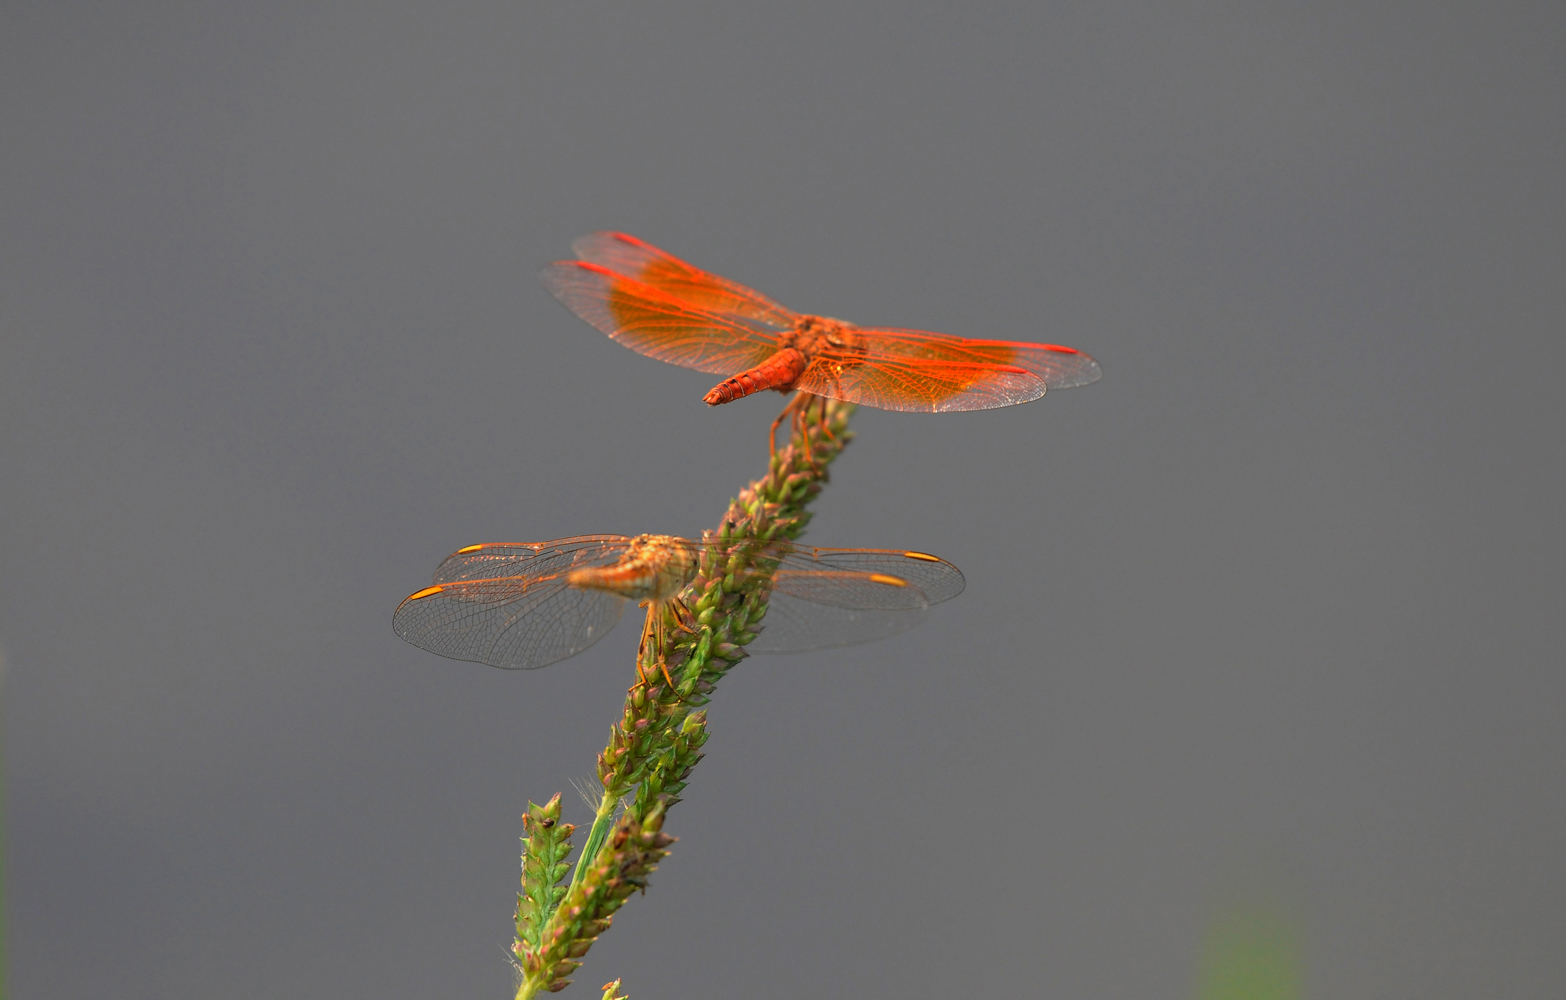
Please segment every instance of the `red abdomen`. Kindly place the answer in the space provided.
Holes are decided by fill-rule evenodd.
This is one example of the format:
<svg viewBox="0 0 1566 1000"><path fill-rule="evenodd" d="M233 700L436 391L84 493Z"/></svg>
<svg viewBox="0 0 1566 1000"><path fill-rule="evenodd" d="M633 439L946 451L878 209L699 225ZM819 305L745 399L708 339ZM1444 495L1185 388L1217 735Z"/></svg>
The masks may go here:
<svg viewBox="0 0 1566 1000"><path fill-rule="evenodd" d="M790 346L782 350L755 368L725 380L706 394L703 401L711 405L720 405L766 389L787 389L796 382L807 366L807 361L802 353Z"/></svg>

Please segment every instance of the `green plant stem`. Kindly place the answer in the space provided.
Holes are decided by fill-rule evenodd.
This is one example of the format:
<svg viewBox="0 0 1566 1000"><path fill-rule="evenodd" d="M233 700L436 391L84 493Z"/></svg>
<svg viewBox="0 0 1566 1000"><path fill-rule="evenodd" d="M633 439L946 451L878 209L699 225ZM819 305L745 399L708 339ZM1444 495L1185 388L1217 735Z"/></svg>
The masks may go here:
<svg viewBox="0 0 1566 1000"><path fill-rule="evenodd" d="M755 639L766 610L777 543L798 538L811 518L807 506L820 493L829 466L852 437L846 426L854 405L826 400L806 408L789 444L772 455L766 475L750 484L731 503L718 529L705 533L709 543L696 576L681 598L691 615L680 622L666 604L648 612L668 616L660 624L673 639L663 665L649 647L637 665L640 682L629 689L622 715L597 763L603 795L567 891L536 884L523 895L529 899L562 894L541 920L538 906L518 911L518 936L513 950L521 975L515 1000L563 989L597 937L610 926L613 915L635 890L645 891L648 878L674 839L662 833L665 813L678 799L707 739L705 710L717 682L748 655L742 647ZM554 864L552 854L533 863L537 871ZM626 808L615 818L616 805L628 796Z"/></svg>
<svg viewBox="0 0 1566 1000"><path fill-rule="evenodd" d="M570 889L575 890L588 866L583 862L596 857L608 834L614 815L618 799L605 790L603 794L592 825L582 848L573 876Z"/></svg>

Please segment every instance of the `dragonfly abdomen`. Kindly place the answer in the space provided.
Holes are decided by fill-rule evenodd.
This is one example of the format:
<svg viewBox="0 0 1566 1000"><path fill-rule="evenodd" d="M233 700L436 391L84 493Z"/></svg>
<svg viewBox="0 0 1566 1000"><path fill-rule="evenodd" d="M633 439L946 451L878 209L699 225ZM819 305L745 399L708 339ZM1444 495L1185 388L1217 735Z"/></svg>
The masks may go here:
<svg viewBox="0 0 1566 1000"><path fill-rule="evenodd" d="M725 380L706 394L703 401L710 405L720 405L768 389L788 389L798 380L808 363L804 355L797 349L788 346L755 368Z"/></svg>
<svg viewBox="0 0 1566 1000"><path fill-rule="evenodd" d="M590 567L571 570L567 577L568 586L579 589L607 591L632 599L644 599L651 596L656 587L658 575L657 569L646 562L638 560L604 567Z"/></svg>

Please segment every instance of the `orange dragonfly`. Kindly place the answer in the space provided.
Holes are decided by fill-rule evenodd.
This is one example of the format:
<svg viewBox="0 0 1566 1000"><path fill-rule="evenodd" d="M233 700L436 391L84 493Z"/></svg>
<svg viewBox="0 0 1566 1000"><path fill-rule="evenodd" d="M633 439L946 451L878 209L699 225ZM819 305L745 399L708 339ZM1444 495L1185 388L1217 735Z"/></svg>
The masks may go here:
<svg viewBox="0 0 1566 1000"><path fill-rule="evenodd" d="M1050 390L1089 384L1102 376L1096 360L1080 351L1059 345L971 339L917 330L863 327L827 317L797 313L747 287L699 269L629 234L600 232L577 239L572 246L580 260L554 262L540 273L545 287L577 315L618 342L648 357L726 377L703 397L710 406L726 403L765 389L790 390L892 410L938 412L994 408L1030 401Z"/></svg>
<svg viewBox="0 0 1566 1000"><path fill-rule="evenodd" d="M958 568L935 556L909 551L813 548L786 541L752 542L693 540L661 535L586 535L538 543L472 545L459 550L437 567L432 585L407 597L393 615L394 632L415 645L443 656L510 669L537 669L584 651L614 627L629 599L649 607L638 658L638 671L650 639L655 643L656 661L673 688L665 659L664 610L672 610L681 630L696 632L696 623L680 595L694 582L734 573L741 589L762 591L768 601L763 632L749 647L757 652L793 652L869 641L904 631L922 621L930 605L956 597L965 585Z"/></svg>

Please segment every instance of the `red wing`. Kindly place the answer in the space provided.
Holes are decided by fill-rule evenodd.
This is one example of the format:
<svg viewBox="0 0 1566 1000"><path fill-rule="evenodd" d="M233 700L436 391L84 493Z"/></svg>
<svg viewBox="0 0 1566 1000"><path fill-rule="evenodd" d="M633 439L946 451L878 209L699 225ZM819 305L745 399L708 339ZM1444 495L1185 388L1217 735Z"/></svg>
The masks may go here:
<svg viewBox="0 0 1566 1000"><path fill-rule="evenodd" d="M1020 367L983 362L934 361L920 358L876 360L844 352L830 351L817 354L794 387L809 393L889 410L932 412L963 411L1003 407L1037 399L1046 392L1046 382Z"/></svg>
<svg viewBox="0 0 1566 1000"><path fill-rule="evenodd" d="M550 264L539 276L551 293L581 318L620 343L644 355L673 364L721 376L737 375L758 365L778 351L777 334L755 320L736 315L713 312L692 306L653 286L619 274L598 263L563 261Z"/></svg>
<svg viewBox="0 0 1566 1000"><path fill-rule="evenodd" d="M569 588L565 575L573 568L611 563L623 555L630 540L622 535L581 536L536 544L491 544L466 547L447 558L436 571L435 584L406 598L394 613L393 630L408 642L440 655L510 669L530 669L545 666L584 650L610 631L621 615L626 600L606 592Z"/></svg>
<svg viewBox="0 0 1566 1000"><path fill-rule="evenodd" d="M572 246L579 258L653 287L697 309L738 315L783 329L793 328L797 315L764 295L737 283L694 267L656 247L627 234L611 232L599 232L577 239Z"/></svg>
<svg viewBox="0 0 1566 1000"><path fill-rule="evenodd" d="M881 328L856 328L866 347L866 359L885 360L996 364L1023 368L1041 378L1050 390L1084 385L1098 380L1102 374L1098 363L1087 354L1059 345L968 339L945 334L913 330Z"/></svg>

